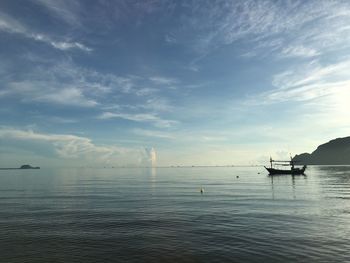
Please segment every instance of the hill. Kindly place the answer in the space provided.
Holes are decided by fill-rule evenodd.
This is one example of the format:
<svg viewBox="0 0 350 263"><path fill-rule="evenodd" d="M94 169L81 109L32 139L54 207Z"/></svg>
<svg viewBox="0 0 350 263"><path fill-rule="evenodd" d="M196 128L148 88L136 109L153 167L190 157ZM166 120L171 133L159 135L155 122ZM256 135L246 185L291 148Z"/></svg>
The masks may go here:
<svg viewBox="0 0 350 263"><path fill-rule="evenodd" d="M317 149L310 154L308 153L303 153L294 157L293 160L298 162L301 164L329 165L350 165L350 135L349 137L339 138L330 141L317 147Z"/></svg>

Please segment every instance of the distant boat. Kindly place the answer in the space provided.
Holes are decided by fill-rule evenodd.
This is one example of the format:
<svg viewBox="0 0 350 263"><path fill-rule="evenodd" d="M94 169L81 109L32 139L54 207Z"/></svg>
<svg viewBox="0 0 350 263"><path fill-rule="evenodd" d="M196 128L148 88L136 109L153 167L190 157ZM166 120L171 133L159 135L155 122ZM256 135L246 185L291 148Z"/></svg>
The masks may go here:
<svg viewBox="0 0 350 263"><path fill-rule="evenodd" d="M305 165L301 167L295 167L295 160L294 162L291 158L291 161L287 161L273 160L270 156L270 167L268 167L264 166L267 171L268 171L270 175L286 174L295 175L304 175L305 169L306 171L307 166ZM274 167L277 166L288 166L288 169L281 169Z"/></svg>

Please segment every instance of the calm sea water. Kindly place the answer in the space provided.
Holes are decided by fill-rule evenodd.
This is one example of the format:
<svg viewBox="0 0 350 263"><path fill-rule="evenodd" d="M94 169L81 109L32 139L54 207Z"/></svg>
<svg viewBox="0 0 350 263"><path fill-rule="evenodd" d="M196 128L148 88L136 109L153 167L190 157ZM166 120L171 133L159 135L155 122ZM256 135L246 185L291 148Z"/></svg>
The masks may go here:
<svg viewBox="0 0 350 263"><path fill-rule="evenodd" d="M14 170L0 171L0 262L350 262L350 167L315 167L308 167L307 176L268 176L262 168L169 168L147 169L64 169ZM205 194L199 193L202 186Z"/></svg>

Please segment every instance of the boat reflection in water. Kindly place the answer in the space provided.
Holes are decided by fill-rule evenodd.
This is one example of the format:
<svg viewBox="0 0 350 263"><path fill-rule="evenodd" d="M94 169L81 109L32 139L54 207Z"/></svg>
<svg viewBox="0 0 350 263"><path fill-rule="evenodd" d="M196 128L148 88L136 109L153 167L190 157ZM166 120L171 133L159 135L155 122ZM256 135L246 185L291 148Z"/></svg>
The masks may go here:
<svg viewBox="0 0 350 263"><path fill-rule="evenodd" d="M295 161L292 160L292 157L290 161L273 160L270 156L270 167L263 166L265 167L265 168L269 173L269 175L287 174L296 175L304 175L304 173L307 167L308 166L304 165L301 167L295 167ZM288 166L288 168L286 169L281 167L285 167ZM278 166L278 168L275 167Z"/></svg>

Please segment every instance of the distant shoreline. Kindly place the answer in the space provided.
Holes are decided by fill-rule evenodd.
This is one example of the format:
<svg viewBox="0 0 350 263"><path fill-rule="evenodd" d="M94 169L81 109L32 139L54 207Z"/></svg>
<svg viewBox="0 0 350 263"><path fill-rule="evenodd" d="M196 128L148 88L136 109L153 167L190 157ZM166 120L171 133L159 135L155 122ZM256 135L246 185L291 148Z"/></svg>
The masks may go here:
<svg viewBox="0 0 350 263"><path fill-rule="evenodd" d="M46 168L73 169L164 169L191 168L235 168L252 167L250 168L257 167L264 167L264 165L229 165L225 166L225 165L212 166L198 165L199 166L193 165L195 166L154 166L156 167L148 166L128 166L100 167L48 167ZM331 167L344 166L350 166L349 164L338 164L334 165L316 164L311 164L310 167L317 166L326 167L333 166ZM0 170L35 170L40 168L31 168L27 169L19 168L0 168Z"/></svg>
<svg viewBox="0 0 350 263"><path fill-rule="evenodd" d="M34 170L32 169L37 170L41 168L39 168L0 168L0 170Z"/></svg>

